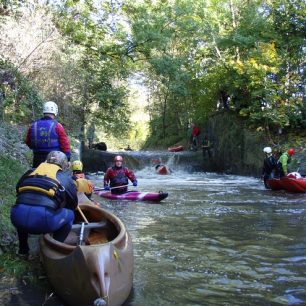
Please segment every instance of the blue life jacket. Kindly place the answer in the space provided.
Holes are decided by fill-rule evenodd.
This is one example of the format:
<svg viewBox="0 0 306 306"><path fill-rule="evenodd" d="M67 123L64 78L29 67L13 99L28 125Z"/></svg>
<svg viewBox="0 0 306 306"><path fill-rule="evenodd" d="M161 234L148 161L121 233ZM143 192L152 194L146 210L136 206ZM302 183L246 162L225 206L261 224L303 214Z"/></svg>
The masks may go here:
<svg viewBox="0 0 306 306"><path fill-rule="evenodd" d="M58 121L48 118L43 118L36 121L32 124L30 137L31 143L32 148L34 152L43 152L60 151L60 146L59 139L55 129Z"/></svg>

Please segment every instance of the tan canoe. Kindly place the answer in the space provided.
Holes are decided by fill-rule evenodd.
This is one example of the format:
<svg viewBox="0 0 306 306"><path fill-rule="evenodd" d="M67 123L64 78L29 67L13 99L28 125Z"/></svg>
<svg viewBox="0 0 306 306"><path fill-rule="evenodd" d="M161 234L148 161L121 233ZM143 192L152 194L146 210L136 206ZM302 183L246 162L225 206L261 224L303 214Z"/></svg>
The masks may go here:
<svg viewBox="0 0 306 306"><path fill-rule="evenodd" d="M54 240L50 234L43 235L40 241L40 246L43 263L48 277L57 295L61 297L66 304L75 306L96 305L107 305L112 306L121 305L127 298L132 288L133 274L133 251L131 238L121 220L111 213L90 203L80 203L79 206L85 217L90 222L82 227L80 222L84 222L82 216L76 209L76 214L75 223L69 235L64 243ZM82 242L80 245L80 236L83 236Z"/></svg>

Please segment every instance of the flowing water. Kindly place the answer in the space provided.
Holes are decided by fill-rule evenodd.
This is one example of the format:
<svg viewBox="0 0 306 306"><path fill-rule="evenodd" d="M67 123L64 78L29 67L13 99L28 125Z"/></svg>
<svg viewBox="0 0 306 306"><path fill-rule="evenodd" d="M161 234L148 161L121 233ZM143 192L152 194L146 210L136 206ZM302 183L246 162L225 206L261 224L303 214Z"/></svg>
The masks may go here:
<svg viewBox="0 0 306 306"><path fill-rule="evenodd" d="M156 175L151 166L135 172L139 183L138 190L149 191L168 191L170 196L159 204L152 204L140 202L111 202L97 197L102 206L115 213L125 224L132 237L134 248L134 274L133 291L125 305L275 305L306 305L306 194L291 194L280 191L275 192L264 189L262 182L255 178L205 173L190 173L175 169L173 174L165 176ZM101 187L103 177L91 176L93 182ZM63 305L54 301L52 305Z"/></svg>
<svg viewBox="0 0 306 306"><path fill-rule="evenodd" d="M158 176L148 168L137 173L140 190L161 190L169 192L169 197L160 204L128 203L109 202L104 205L118 215L125 223L133 239L135 256L134 292L127 304L134 305L306 305L306 197L302 194L290 194L283 192L274 192L264 189L261 182L254 178L201 173L176 172L169 176Z"/></svg>

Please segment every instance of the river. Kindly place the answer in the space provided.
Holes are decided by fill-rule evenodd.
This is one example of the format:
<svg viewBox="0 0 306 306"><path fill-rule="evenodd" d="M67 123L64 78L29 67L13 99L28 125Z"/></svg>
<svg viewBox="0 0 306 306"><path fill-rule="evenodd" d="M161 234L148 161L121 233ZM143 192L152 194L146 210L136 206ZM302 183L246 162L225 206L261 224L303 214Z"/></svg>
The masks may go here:
<svg viewBox="0 0 306 306"><path fill-rule="evenodd" d="M138 202L112 202L97 198L102 205L116 214L125 224L132 237L134 248L134 275L133 290L125 305L145 306L154 305L306 305L306 194L291 194L280 191L265 190L261 181L255 178L209 173L189 173L175 168L171 175L163 176L155 174L151 166L135 172L139 183L138 190L149 191L165 191L169 193L169 197L159 204L153 204ZM92 179L97 186L102 186L102 177L93 175ZM53 300L52 305L63 305ZM44 305L51 305L50 301Z"/></svg>

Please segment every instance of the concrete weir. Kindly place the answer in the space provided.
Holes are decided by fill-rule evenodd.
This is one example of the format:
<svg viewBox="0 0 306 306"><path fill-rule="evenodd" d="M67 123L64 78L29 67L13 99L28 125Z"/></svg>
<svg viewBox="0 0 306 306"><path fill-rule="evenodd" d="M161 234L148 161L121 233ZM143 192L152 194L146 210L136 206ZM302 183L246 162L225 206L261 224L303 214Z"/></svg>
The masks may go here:
<svg viewBox="0 0 306 306"><path fill-rule="evenodd" d="M84 166L84 171L89 172L106 171L107 168L113 165L113 160L116 155L121 155L124 159L124 165L132 169L139 170L148 166L153 166L152 160L159 159L161 163L170 166L174 166L177 168L181 168L187 171L203 171L203 158L201 150L197 152L185 151L180 152L154 151L122 151L114 152L95 150L85 148L82 153L82 159Z"/></svg>

